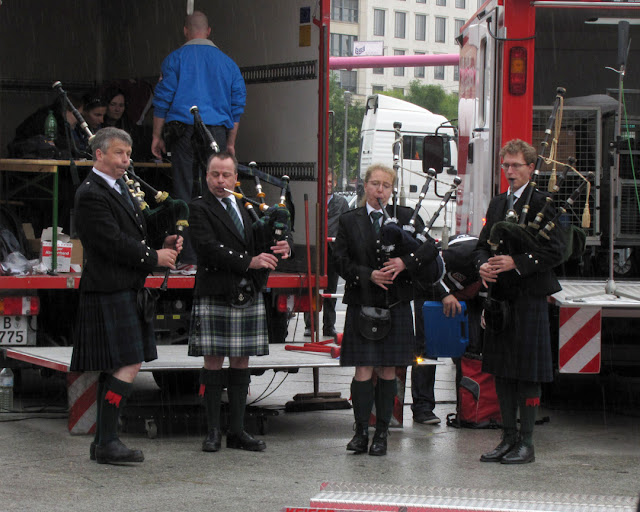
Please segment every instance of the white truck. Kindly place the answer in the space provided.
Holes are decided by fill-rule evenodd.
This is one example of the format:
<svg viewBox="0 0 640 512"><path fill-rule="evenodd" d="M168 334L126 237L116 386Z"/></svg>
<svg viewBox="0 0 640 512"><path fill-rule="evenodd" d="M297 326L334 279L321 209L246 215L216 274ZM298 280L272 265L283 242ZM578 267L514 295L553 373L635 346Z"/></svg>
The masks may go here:
<svg viewBox="0 0 640 512"><path fill-rule="evenodd" d="M444 116L435 114L424 108L406 101L381 94L377 94L367 97L360 135L361 141L359 168L359 176L362 181L368 166L377 163L382 163L390 167L398 166L398 182L399 204L414 208L427 176L423 171L423 141L425 136L437 134L445 138L443 170L432 183L421 205L421 215L426 223L438 208L443 195L449 190L457 171L457 143L456 130ZM450 201L445 210L437 219L430 234L435 238L440 238L443 233L443 227L452 228L455 210L455 201Z"/></svg>

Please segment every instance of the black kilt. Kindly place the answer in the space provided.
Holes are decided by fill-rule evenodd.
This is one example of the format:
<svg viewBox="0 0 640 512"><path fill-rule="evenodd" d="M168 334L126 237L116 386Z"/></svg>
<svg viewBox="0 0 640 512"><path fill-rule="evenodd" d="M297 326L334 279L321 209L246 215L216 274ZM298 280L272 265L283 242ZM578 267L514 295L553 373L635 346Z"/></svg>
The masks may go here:
<svg viewBox="0 0 640 512"><path fill-rule="evenodd" d="M499 377L524 381L537 382L551 382L553 378L553 366L551 348L548 306L546 297L521 296L514 299L509 300L510 313L507 328L499 333L493 333L488 330L485 331L483 351L483 371Z"/></svg>
<svg viewBox="0 0 640 512"><path fill-rule="evenodd" d="M146 323L137 312L136 293L133 289L111 293L81 293L77 317L72 358L70 367L70 371L104 371L113 370L145 361L151 361L157 358L157 354L153 323Z"/></svg>
<svg viewBox="0 0 640 512"><path fill-rule="evenodd" d="M391 308L391 329L387 337L378 341L372 341L361 336L358 327L361 305L348 305L347 310L343 338L341 347L340 366L407 366L413 364L415 343L413 324L413 317L410 302L398 304Z"/></svg>

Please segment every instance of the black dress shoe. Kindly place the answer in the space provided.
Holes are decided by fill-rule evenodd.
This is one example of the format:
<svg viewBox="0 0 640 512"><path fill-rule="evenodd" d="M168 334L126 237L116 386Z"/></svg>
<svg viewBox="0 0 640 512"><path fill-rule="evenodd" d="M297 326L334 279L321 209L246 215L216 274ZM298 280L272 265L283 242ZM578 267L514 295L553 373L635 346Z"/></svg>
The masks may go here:
<svg viewBox="0 0 640 512"><path fill-rule="evenodd" d="M144 456L142 450L133 450L126 447L118 438L103 445L97 445L95 451L96 461L100 464L116 464L130 462L144 462Z"/></svg>
<svg viewBox="0 0 640 512"><path fill-rule="evenodd" d="M331 327L329 328L324 328L323 331L323 336L326 337L330 337L335 338L337 334L335 328Z"/></svg>
<svg viewBox="0 0 640 512"><path fill-rule="evenodd" d="M525 445L521 440L504 456L500 462L503 464L523 464L532 462L536 461L535 460L534 446Z"/></svg>
<svg viewBox="0 0 640 512"><path fill-rule="evenodd" d="M502 440L497 447L493 450L484 454L480 456L480 461L485 462L500 462L507 453L513 448L516 443Z"/></svg>
<svg viewBox="0 0 640 512"><path fill-rule="evenodd" d="M96 449L96 445L95 441L92 441L90 447L90 460L96 460L96 457L95 453Z"/></svg>
<svg viewBox="0 0 640 512"><path fill-rule="evenodd" d="M349 451L353 451L357 454L367 452L368 446L368 425L356 425L355 430L355 434L351 440L347 445L346 449Z"/></svg>
<svg viewBox="0 0 640 512"><path fill-rule="evenodd" d="M372 443L369 449L369 455L376 456L382 456L386 455L387 451L387 442L388 430L376 430L373 437Z"/></svg>
<svg viewBox="0 0 640 512"><path fill-rule="evenodd" d="M266 446L265 442L254 438L248 433L243 431L241 434L227 434L227 448L240 449L251 451L261 451L265 450Z"/></svg>
<svg viewBox="0 0 640 512"><path fill-rule="evenodd" d="M221 440L222 436L221 432L219 428L212 428L208 433L206 438L202 444L202 451L209 452L216 452L220 450L221 446Z"/></svg>

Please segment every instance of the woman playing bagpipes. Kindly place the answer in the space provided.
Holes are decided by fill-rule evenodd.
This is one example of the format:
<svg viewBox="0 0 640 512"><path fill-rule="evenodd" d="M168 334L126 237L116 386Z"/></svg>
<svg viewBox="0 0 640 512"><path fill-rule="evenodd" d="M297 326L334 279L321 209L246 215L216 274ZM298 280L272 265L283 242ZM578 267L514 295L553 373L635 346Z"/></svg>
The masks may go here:
<svg viewBox="0 0 640 512"><path fill-rule="evenodd" d="M351 391L355 421L355 433L346 450L380 456L386 454L388 429L393 410L396 393L395 367L411 365L415 346L412 313L410 303L413 298L412 277L433 264L438 256L438 252L431 240L421 245L410 235L406 235L409 243L399 242L392 252L384 244L384 230L390 228L402 234L402 226L408 224L414 211L405 207L388 205L396 178L395 171L379 163L368 168L364 179L365 205L341 215L334 250L335 262L339 275L345 279L345 291L343 301L347 308L340 362L342 366L355 366L355 375L351 385ZM374 402L376 407L376 427L372 442L369 447L368 425ZM419 231L423 226L422 219L417 218ZM377 376L377 383L373 381L374 369Z"/></svg>

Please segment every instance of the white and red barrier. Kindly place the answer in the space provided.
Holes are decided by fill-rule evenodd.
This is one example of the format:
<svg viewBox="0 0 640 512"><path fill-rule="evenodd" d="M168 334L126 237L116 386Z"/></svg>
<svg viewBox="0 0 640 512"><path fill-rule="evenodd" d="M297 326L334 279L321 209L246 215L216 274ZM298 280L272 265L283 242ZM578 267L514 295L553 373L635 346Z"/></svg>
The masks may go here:
<svg viewBox="0 0 640 512"><path fill-rule="evenodd" d="M95 426L97 406L97 391L99 372L69 372L67 375L67 388L69 412L68 427L70 434L90 434L95 432Z"/></svg>
<svg viewBox="0 0 640 512"><path fill-rule="evenodd" d="M599 374L601 365L601 323L602 315L601 308L596 306L585 306L581 307L561 307L559 323L559 348L558 363L560 373Z"/></svg>

